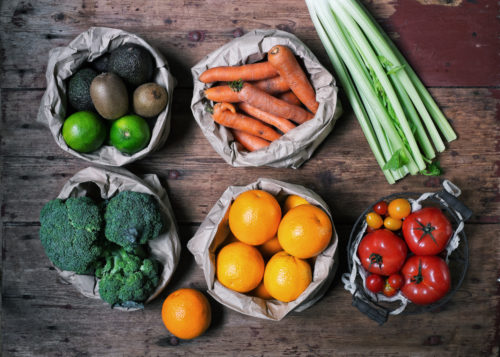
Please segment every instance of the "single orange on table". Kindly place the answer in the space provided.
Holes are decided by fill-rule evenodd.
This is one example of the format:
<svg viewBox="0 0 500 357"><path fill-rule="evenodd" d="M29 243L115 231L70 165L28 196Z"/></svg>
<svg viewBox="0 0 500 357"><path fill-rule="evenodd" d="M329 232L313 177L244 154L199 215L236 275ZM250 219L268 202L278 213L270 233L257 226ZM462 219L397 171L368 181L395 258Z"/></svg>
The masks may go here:
<svg viewBox="0 0 500 357"><path fill-rule="evenodd" d="M283 249L280 244L277 236L274 237L263 244L257 247L262 254L265 259L268 259L278 252L283 250Z"/></svg>
<svg viewBox="0 0 500 357"><path fill-rule="evenodd" d="M265 191L259 190L249 190L239 195L234 201L229 212L229 225L232 232L239 241L252 245L261 245L275 236L281 219L281 208L275 197Z"/></svg>
<svg viewBox="0 0 500 357"><path fill-rule="evenodd" d="M303 204L307 204L309 203L307 200L300 196L296 195L289 195L286 199L283 206L283 213L286 213L291 209L295 207Z"/></svg>
<svg viewBox="0 0 500 357"><path fill-rule="evenodd" d="M304 260L294 257L283 251L276 254L267 263L264 275L264 284L266 289L273 298L283 302L289 302L297 299L304 290L308 287L312 280L312 273L310 265Z"/></svg>
<svg viewBox="0 0 500 357"><path fill-rule="evenodd" d="M196 290L186 288L175 291L168 296L165 300L162 307L162 319L167 330L177 337L183 339L192 339L198 337L206 331L211 322L211 309L210 304L204 294Z"/></svg>
<svg viewBox="0 0 500 357"><path fill-rule="evenodd" d="M216 269L217 278L221 284L230 289L243 293L249 292L257 287L262 280L265 266L263 257L257 248L241 242L235 242L227 245L222 248L217 256Z"/></svg>
<svg viewBox="0 0 500 357"><path fill-rule="evenodd" d="M319 254L327 247L331 239L332 233L332 224L328 215L321 209L310 204L305 204L293 208L284 216L279 226L278 233L279 242L285 251L291 255L298 258L305 259L310 258Z"/></svg>

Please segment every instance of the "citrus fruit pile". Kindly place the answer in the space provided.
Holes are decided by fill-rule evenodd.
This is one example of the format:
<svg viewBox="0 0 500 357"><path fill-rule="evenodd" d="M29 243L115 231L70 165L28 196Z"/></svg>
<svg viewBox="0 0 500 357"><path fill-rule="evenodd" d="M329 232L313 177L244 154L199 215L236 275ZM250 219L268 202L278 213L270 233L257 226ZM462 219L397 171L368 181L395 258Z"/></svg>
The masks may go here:
<svg viewBox="0 0 500 357"><path fill-rule="evenodd" d="M309 259L313 259L328 246L332 235L332 224L328 215L320 208L308 203L304 198L294 195L287 196L282 208L275 197L266 191L258 190L249 190L239 195L234 201L219 227L219 232L229 226L229 233L216 257L216 273L218 281L224 286L235 291L266 299L274 299L284 302L289 302L297 299L312 281L312 271Z"/></svg>

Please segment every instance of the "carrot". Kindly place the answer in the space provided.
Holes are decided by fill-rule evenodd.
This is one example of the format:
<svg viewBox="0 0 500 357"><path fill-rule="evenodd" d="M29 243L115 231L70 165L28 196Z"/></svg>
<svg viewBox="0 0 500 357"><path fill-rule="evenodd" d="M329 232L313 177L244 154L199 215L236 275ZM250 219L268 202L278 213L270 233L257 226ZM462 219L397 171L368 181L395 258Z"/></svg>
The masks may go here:
<svg viewBox="0 0 500 357"><path fill-rule="evenodd" d="M231 84L232 89L238 92L240 101L245 102L265 112L287 119L291 120L299 124L301 124L308 120L312 119L313 115L301 107L288 103L280 99L274 97L257 88L249 83L243 83L238 81Z"/></svg>
<svg viewBox="0 0 500 357"><path fill-rule="evenodd" d="M302 104L301 102L293 92L289 91L276 96L279 98L291 104L298 105L296 106L301 106Z"/></svg>
<svg viewBox="0 0 500 357"><path fill-rule="evenodd" d="M244 102L239 104L239 108L244 112L262 121L275 127L281 131L281 132L286 133L292 129L296 127L293 123L286 119L266 112L259 109L247 103Z"/></svg>
<svg viewBox="0 0 500 357"><path fill-rule="evenodd" d="M270 127L257 120L236 112L234 105L227 103L216 103L213 108L213 119L217 123L230 128L240 130L267 140L272 141L280 138L282 136L279 134Z"/></svg>
<svg viewBox="0 0 500 357"><path fill-rule="evenodd" d="M215 102L220 102L235 103L239 102L238 94L231 89L229 85L224 85L220 86L217 86L206 89L204 92L206 98Z"/></svg>
<svg viewBox="0 0 500 357"><path fill-rule="evenodd" d="M235 139L238 142L246 149L251 152L268 146L270 145L270 142L259 137L249 134L245 132L233 129L232 132Z"/></svg>
<svg viewBox="0 0 500 357"><path fill-rule="evenodd" d="M270 94L277 94L285 92L290 90L288 83L281 76L277 76L272 78L262 80L251 83L258 88Z"/></svg>
<svg viewBox="0 0 500 357"><path fill-rule="evenodd" d="M288 47L280 45L275 45L268 53L268 60L276 69L281 77L283 77L290 87L290 88L299 99L311 112L316 113L319 106L319 104L316 100L315 92L301 67L297 61L294 54Z"/></svg>
<svg viewBox="0 0 500 357"><path fill-rule="evenodd" d="M221 81L234 81L238 80L253 81L265 79L273 77L277 75L277 71L268 61L257 63L238 66L224 66L211 68L206 70L200 75L199 80L206 83Z"/></svg>

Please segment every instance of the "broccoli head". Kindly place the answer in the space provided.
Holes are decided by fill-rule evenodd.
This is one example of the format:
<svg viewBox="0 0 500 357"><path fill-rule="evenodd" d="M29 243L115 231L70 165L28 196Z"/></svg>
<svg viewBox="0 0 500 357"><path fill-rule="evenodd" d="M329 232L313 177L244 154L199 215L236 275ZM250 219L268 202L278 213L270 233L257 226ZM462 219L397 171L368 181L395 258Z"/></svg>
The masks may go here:
<svg viewBox="0 0 500 357"><path fill-rule="evenodd" d="M160 271L158 263L154 260L137 256L133 252L129 252L122 248L107 256L105 265L100 269L96 275L102 279L99 282L99 293L102 299L112 305L121 305L125 303L133 302L137 303L144 302L151 294L159 283L159 273Z"/></svg>
<svg viewBox="0 0 500 357"><path fill-rule="evenodd" d="M111 198L106 207L105 214L105 235L107 239L129 250L140 244L144 244L149 240L157 237L164 229L164 224L161 212L154 197L148 194L130 191L124 191Z"/></svg>
<svg viewBox="0 0 500 357"><path fill-rule="evenodd" d="M100 208L91 198L85 197L77 197L64 200L56 199L49 202L42 208L40 215L40 239L47 255L54 265L63 270L73 271L79 274L87 274L93 271L94 264L103 251L100 244L103 221Z"/></svg>

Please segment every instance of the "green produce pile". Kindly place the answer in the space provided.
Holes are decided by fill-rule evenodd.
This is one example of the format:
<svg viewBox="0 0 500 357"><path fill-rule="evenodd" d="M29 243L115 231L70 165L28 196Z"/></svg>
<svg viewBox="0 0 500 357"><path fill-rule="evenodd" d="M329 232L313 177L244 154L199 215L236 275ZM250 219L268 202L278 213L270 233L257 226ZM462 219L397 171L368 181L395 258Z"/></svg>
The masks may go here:
<svg viewBox="0 0 500 357"><path fill-rule="evenodd" d="M324 46L376 159L389 183L393 183L408 174L440 175L441 171L437 162L432 162L438 152L445 151L445 145L439 131L447 142L456 140L456 134L427 90L403 56L378 24L357 0L306 0L313 23Z"/></svg>
<svg viewBox="0 0 500 357"><path fill-rule="evenodd" d="M154 68L154 60L148 51L140 46L127 44L122 46L90 63L85 64L67 81L68 112L72 113L64 122L62 130L63 137L67 145L75 151L86 153L94 151L105 145L106 139L109 135L109 143L123 153L131 155L141 150L147 146L151 137L151 130L150 125L154 126L154 118L166 108L168 97L166 89L155 83L151 82ZM107 125L108 119L112 123ZM131 97L132 103L128 102Z"/></svg>
<svg viewBox="0 0 500 357"><path fill-rule="evenodd" d="M99 291L101 298L113 306L138 306L147 299L158 285L161 271L160 263L149 257L147 242L159 236L166 228L161 212L154 197L147 194L130 191L122 191L108 201L97 203L88 197L72 197L65 200L57 199L48 202L42 209L40 215L40 239L47 255L54 265L63 270L72 271L78 274L95 275L99 280Z"/></svg>

